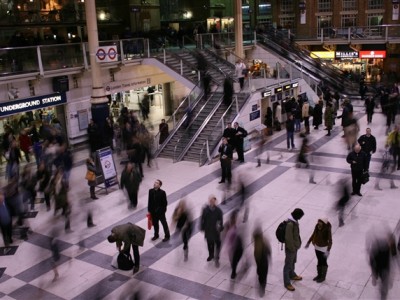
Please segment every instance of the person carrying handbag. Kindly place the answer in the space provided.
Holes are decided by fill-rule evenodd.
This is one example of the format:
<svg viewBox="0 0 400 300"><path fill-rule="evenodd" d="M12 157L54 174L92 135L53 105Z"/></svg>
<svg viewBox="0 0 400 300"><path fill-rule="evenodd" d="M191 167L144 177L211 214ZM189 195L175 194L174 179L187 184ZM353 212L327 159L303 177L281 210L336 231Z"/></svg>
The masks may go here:
<svg viewBox="0 0 400 300"><path fill-rule="evenodd" d="M87 179L89 187L90 187L90 197L95 200L98 199L95 194L96 178L96 167L94 162L92 158L88 158L86 161L87 173L85 178Z"/></svg>

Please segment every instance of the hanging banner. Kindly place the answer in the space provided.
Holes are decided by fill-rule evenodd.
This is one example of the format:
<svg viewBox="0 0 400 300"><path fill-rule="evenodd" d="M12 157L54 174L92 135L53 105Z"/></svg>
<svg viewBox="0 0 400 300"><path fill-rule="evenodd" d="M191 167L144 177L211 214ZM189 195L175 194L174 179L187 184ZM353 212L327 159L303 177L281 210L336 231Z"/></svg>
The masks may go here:
<svg viewBox="0 0 400 300"><path fill-rule="evenodd" d="M399 20L399 3L393 3L392 16L392 20Z"/></svg>

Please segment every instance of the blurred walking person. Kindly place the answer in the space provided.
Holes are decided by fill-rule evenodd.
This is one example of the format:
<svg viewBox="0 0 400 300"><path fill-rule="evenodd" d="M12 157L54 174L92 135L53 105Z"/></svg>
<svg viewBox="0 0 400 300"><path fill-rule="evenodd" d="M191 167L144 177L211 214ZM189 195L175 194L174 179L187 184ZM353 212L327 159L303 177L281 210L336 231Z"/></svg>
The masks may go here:
<svg viewBox="0 0 400 300"><path fill-rule="evenodd" d="M369 247L369 261L372 273L372 285L376 287L378 279L380 282L380 299L382 300L387 299L388 291L393 285L393 280L391 272L391 258L397 254L395 240L393 236L390 232L385 232L380 236L371 241Z"/></svg>
<svg viewBox="0 0 400 300"><path fill-rule="evenodd" d="M190 211L187 206L186 202L183 198L178 204L174 211L172 218L175 224L177 229L181 234L183 244L184 256L184 261L188 261L188 252L189 250L188 243L192 233L193 227L193 220L192 215Z"/></svg>
<svg viewBox="0 0 400 300"><path fill-rule="evenodd" d="M87 157L86 164L87 172L89 171L93 173L95 175L91 178L87 178L87 180L89 187L90 191L90 195L91 199L96 200L98 199L95 194L96 180L96 174L97 170L93 159L90 156L88 159Z"/></svg>
<svg viewBox="0 0 400 300"><path fill-rule="evenodd" d="M271 247L267 239L263 235L263 231L262 233L261 227L256 227L253 233L254 251L254 256L256 264L259 285L259 296L262 297L264 296L267 282L267 278L269 266L271 255Z"/></svg>
<svg viewBox="0 0 400 300"><path fill-rule="evenodd" d="M3 238L4 246L7 247L11 244L13 243L12 236L12 222L11 215L7 206L5 202L5 198L3 192L0 192L0 226Z"/></svg>
<svg viewBox="0 0 400 300"><path fill-rule="evenodd" d="M349 189L346 178L345 178L339 181L339 195L341 195L341 196L336 205L336 208L338 212L338 216L339 226L340 227L344 226L344 212L349 200L350 200L350 194Z"/></svg>
<svg viewBox="0 0 400 300"><path fill-rule="evenodd" d="M121 189L125 189L128 195L130 203L129 208L130 209L134 209L137 207L138 201L138 193L140 184L142 180L141 176L140 175L134 167L132 163L127 163L124 169L121 174L120 184L121 188Z"/></svg>
<svg viewBox="0 0 400 300"><path fill-rule="evenodd" d="M397 165L397 170L400 170L400 137L399 126L395 125L394 129L389 134L386 143L386 148L388 148L390 153L393 157L394 163L394 170L396 167L396 163Z"/></svg>
<svg viewBox="0 0 400 300"><path fill-rule="evenodd" d="M320 218L317 223L312 234L309 239L305 246L306 250L312 242L315 248L315 252L317 259L317 276L312 279L319 283L325 281L327 273L328 268L327 259L329 256L332 245L332 236L331 225L327 218Z"/></svg>

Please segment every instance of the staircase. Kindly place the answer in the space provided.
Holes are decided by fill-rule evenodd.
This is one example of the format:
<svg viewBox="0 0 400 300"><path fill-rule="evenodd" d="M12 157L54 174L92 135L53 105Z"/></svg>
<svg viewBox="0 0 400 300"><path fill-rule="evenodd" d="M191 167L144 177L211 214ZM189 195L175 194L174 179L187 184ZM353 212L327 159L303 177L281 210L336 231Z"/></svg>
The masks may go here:
<svg viewBox="0 0 400 300"><path fill-rule="evenodd" d="M206 124L200 124L200 120L196 120L196 125L201 131L197 133L197 137L189 147L186 152L183 156L182 160L198 162L202 165L204 163L200 161L200 153L203 147L207 140L209 141L210 152L212 153L215 148L219 143L223 133L223 128L219 126L221 118L224 116L225 122L231 122L234 118L236 114L236 110L233 106L228 110L224 103L220 103L218 108ZM241 93L237 94L237 98L239 109L244 105L249 95L250 94ZM225 111L227 113L224 115Z"/></svg>

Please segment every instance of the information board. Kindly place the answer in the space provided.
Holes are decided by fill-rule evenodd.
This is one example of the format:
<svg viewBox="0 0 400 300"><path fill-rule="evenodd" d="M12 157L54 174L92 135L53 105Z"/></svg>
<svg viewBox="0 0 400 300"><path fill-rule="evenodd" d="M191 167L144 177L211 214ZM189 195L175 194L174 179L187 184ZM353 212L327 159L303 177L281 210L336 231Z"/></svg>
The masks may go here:
<svg viewBox="0 0 400 300"><path fill-rule="evenodd" d="M112 154L112 151L110 147L106 147L99 150L97 150L97 154L100 164L103 175L105 187L106 189L114 185L118 185L117 171L116 170Z"/></svg>

